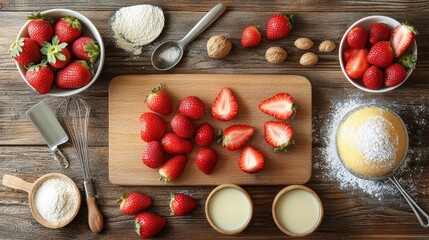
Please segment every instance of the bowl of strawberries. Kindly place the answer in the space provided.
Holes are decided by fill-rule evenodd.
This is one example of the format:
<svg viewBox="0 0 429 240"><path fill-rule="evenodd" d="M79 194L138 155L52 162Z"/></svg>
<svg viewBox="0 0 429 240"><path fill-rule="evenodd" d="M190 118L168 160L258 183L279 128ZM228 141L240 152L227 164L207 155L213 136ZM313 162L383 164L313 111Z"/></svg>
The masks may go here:
<svg viewBox="0 0 429 240"><path fill-rule="evenodd" d="M379 93L391 91L404 83L411 74L415 67L417 59L417 45L415 39L417 33L416 29L407 23L401 23L394 19L386 16L370 16L361 19L354 23L345 33L341 41L339 51L339 59L341 68L348 81L355 86L363 91Z"/></svg>
<svg viewBox="0 0 429 240"><path fill-rule="evenodd" d="M103 66L105 54L103 41L101 36L94 24L87 18L83 15L75 11L66 9L52 9L39 13L33 14L27 17L28 21L21 29L16 40L11 46L9 50L11 56L15 59L18 70L21 76L28 85L34 90L41 94L64 97L74 95L79 93L90 87L97 79L101 72Z"/></svg>

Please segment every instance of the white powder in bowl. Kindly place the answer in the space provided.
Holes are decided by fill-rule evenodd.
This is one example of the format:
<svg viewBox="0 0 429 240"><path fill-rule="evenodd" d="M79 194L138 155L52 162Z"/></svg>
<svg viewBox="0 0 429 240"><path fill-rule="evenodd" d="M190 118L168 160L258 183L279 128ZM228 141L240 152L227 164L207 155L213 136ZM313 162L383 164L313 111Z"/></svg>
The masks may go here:
<svg viewBox="0 0 429 240"><path fill-rule="evenodd" d="M70 218L78 206L78 197L75 190L72 185L68 182L62 179L56 178L45 180L37 190L35 194L35 207L38 213L45 219L51 222L62 220Z"/></svg>
<svg viewBox="0 0 429 240"><path fill-rule="evenodd" d="M141 54L142 48L145 45L149 44L157 38L163 30L165 21L163 12L161 8L151 5L145 4L143 5L139 5L121 8L112 16L110 25L113 32L113 36L117 46L135 55Z"/></svg>

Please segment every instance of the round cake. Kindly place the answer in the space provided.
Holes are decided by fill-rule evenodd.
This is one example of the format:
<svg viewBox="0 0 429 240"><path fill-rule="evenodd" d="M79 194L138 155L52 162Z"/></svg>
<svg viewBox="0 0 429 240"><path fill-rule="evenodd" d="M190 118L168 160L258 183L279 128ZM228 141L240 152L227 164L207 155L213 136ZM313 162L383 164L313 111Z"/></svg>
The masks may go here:
<svg viewBox="0 0 429 240"><path fill-rule="evenodd" d="M336 142L338 154L344 164L351 172L360 177L367 178L378 178L393 173L400 165L405 156L408 146L408 137L406 128L400 117L391 111L387 109L374 106L367 106L355 109L345 116L340 125L337 131Z"/></svg>

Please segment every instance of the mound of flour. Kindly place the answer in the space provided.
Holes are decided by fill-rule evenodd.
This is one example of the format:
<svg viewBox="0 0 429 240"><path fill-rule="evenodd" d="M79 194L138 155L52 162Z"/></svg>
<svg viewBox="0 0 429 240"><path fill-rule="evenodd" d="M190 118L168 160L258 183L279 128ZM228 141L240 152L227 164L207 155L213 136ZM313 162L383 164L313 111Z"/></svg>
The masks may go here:
<svg viewBox="0 0 429 240"><path fill-rule="evenodd" d="M151 5L145 4L143 5L139 5L121 8L114 14L110 20L110 25L113 32L113 36L117 46L135 55L141 54L143 46L149 44L157 38L163 30L165 21L163 12L161 8Z"/></svg>

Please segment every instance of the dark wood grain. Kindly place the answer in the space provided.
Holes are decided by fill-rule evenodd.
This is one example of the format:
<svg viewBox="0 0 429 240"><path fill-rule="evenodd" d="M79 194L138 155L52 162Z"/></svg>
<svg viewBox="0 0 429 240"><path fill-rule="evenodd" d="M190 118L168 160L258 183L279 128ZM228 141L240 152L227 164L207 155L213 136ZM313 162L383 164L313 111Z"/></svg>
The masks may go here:
<svg viewBox="0 0 429 240"><path fill-rule="evenodd" d="M429 31L427 16L429 12L429 1L224 1L228 10L213 25L189 45L180 64L167 73L214 73L296 74L305 76L311 81L313 89L313 174L308 186L319 194L325 207L325 217L318 231L309 237L315 239L424 238L429 238L429 231L420 227L406 202L396 192L380 201L358 190L341 189L337 181L327 178L321 162L326 144L323 140L327 123L325 119L332 103L347 101L351 97L358 95L360 99L374 100L382 106L395 105L400 115L409 126L411 151L419 153L420 160L411 164L422 168L421 172L403 174L401 182L406 183L406 178L412 178L418 187L413 193L416 201L429 212L429 165L427 161L429 154L429 124L415 124L416 117L429 120ZM32 182L43 174L51 172L63 172L76 181L81 189L82 175L71 146L68 142L62 149L72 162L71 169L62 171L49 154L48 149L25 115L26 110L41 100L45 100L51 107L57 106L62 99L37 95L28 88L17 72L14 62L7 53L7 49L25 22L25 16L31 12L57 8L70 8L81 12L93 21L102 35L106 46L106 62L101 76L93 86L81 94L92 106L93 111L90 127L90 143L91 169L98 195L98 202L105 219L105 229L98 237L91 232L87 223L87 209L84 203L77 217L71 224L61 229L53 230L42 227L31 217L26 193L0 186L0 239L49 239L138 238L133 229L133 217L121 215L115 200L125 191L138 190L153 196L154 206L150 209L167 218L167 227L157 238L197 238L204 239L225 238L210 227L204 216L204 203L212 187L122 187L111 184L108 179L108 83L113 77L124 74L136 74L159 73L150 64L150 54L154 47L163 41L181 38L217 1L147 1L143 2L160 6L165 10L166 26L160 37L144 49L140 56L131 56L115 46L107 20L120 7L143 3L140 1L52 1L0 0L0 175L11 174ZM294 40L299 37L311 37L316 44L311 50L317 52L317 44L326 39L332 39L338 45L344 32L355 21L362 17L378 14L390 16L402 21L409 21L420 31L417 40L419 52L417 68L407 82L395 91L382 94L372 94L361 92L345 80L338 63L338 47L334 52L320 55L319 63L312 67L299 66L298 60L303 52L293 47ZM270 239L285 237L275 225L271 215L271 205L275 195L283 186L243 186L252 197L255 205L255 216L248 229L236 237ZM287 39L273 42L263 40L261 45L251 49L242 49L239 43L242 29L248 25L260 25L263 30L270 14L287 11L296 14L296 28ZM197 200L198 206L191 216L182 217L169 216L168 204L170 192L188 192ZM232 54L222 60L209 59L206 55L206 42L209 37L218 34L227 35L233 42ZM284 65L270 65L263 56L267 48L275 45L284 47L290 55ZM422 106L422 112L417 116L412 106Z"/></svg>

